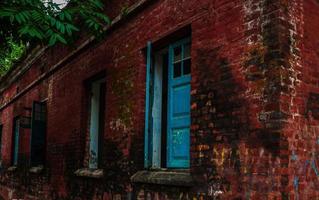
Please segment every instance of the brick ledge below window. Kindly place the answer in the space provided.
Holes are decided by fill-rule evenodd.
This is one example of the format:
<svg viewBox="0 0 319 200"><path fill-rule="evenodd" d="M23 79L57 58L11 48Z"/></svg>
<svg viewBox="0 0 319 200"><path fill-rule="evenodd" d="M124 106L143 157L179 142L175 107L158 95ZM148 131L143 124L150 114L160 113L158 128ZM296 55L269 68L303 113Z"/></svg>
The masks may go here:
<svg viewBox="0 0 319 200"><path fill-rule="evenodd" d="M29 172L35 174L41 174L39 173L43 172L44 168L43 165L38 165L40 166L34 166L30 168Z"/></svg>
<svg viewBox="0 0 319 200"><path fill-rule="evenodd" d="M8 173L9 172L13 172L17 171L18 167L17 169L17 166L11 166L7 168Z"/></svg>
<svg viewBox="0 0 319 200"><path fill-rule="evenodd" d="M97 169L81 168L83 169L79 169L74 172L75 175L81 177L98 178L102 178L104 173L103 170L104 169Z"/></svg>
<svg viewBox="0 0 319 200"><path fill-rule="evenodd" d="M131 181L134 183L149 184L155 184L162 185L177 186L190 187L194 185L194 182L192 177L190 173L188 172L168 171L151 171L143 170L145 171L140 171L136 173L131 177Z"/></svg>

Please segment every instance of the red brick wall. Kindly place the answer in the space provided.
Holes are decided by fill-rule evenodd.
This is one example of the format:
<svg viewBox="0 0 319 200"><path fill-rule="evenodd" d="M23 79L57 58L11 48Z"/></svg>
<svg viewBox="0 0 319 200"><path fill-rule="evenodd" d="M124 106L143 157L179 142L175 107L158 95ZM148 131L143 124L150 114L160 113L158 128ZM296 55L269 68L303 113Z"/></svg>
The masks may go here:
<svg viewBox="0 0 319 200"><path fill-rule="evenodd" d="M13 117L23 113L23 107L31 107L32 101L47 99L48 112L47 137L47 162L44 174L30 175L27 169L14 172L7 172L2 175L1 184L17 191L17 195L22 197L28 194L46 199L123 199L129 194L140 199L200 199L206 197L211 200L215 194L222 199L318 199L318 174L319 160L317 155L318 147L317 121L319 117L317 105L318 96L316 63L318 58L316 46L317 34L318 2L314 0L304 2L300 0L287 1L255 0L242 1L216 0L183 1L179 0L162 0L151 2L137 14L129 17L109 32L103 41L95 42L75 55L41 82L11 104L0 110L0 121L4 126L2 155L5 166L10 166L11 158L11 142ZM186 26L191 26L192 50L192 87L191 172L196 182L192 189L162 186L134 185L134 190L129 178L137 171L143 169L145 76L145 56L144 51L147 41L158 41ZM99 180L75 177L74 171L85 166L87 159L87 92L84 81L101 72L106 76L106 111L103 153L104 178ZM21 91L34 81L38 76L51 68L73 48L56 47L46 51L21 78L5 90L2 101L6 102L16 94L16 86ZM124 14L133 1L122 1L110 1L106 4L108 13L112 18L120 12ZM28 158L29 146L29 130L25 130L21 139L21 152Z"/></svg>
<svg viewBox="0 0 319 200"><path fill-rule="evenodd" d="M319 7L319 2L314 0L306 1L302 1L296 0L289 3L290 13L290 18L291 50L289 75L290 77L289 84L290 93L282 97L282 105L285 112L289 115L288 122L284 129L284 134L287 139L285 153L289 164L285 170L285 174L289 177L289 183L286 189L291 199L317 199L319 195L318 189L319 187L319 158L318 154L319 146L318 124L319 126L318 109L318 71L318 63L319 61L317 45L319 41L319 37L316 33L319 27L318 21Z"/></svg>

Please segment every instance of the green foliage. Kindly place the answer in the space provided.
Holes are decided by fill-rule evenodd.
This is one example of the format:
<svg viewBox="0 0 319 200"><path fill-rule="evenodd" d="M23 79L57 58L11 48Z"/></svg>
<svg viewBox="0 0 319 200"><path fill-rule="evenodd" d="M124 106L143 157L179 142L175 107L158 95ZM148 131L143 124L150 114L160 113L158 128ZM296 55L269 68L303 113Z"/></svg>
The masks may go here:
<svg viewBox="0 0 319 200"><path fill-rule="evenodd" d="M0 77L3 75L10 69L14 62L18 60L23 54L25 50L25 45L22 43L19 44L12 41L12 38L9 38L8 41L8 46L7 51L3 52L0 55Z"/></svg>
<svg viewBox="0 0 319 200"><path fill-rule="evenodd" d="M103 33L103 28L110 23L109 19L103 12L103 3L99 0L69 0L67 6L62 9L60 4L55 3L51 0L44 1L42 0L2 0L0 3L0 54L11 55L10 50L14 50L13 46L20 46L20 44L29 44L39 43L51 46L60 43L67 45L73 43L76 39L76 32L84 31L99 35ZM7 57L2 56L0 63L0 71L6 71L8 66L1 65Z"/></svg>

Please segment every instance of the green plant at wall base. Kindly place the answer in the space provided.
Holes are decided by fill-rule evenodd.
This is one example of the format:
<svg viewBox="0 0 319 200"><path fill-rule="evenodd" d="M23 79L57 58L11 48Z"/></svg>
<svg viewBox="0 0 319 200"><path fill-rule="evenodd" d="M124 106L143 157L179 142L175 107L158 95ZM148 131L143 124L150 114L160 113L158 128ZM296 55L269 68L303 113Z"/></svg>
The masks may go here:
<svg viewBox="0 0 319 200"><path fill-rule="evenodd" d="M98 36L104 32L104 27L110 23L109 18L103 13L104 5L100 0L69 0L67 6L63 7L51 0L46 1L40 0L2 0L0 3L0 54L8 55L5 53L12 49L12 44L18 45L35 44L39 44L52 46L58 43L67 44L72 44L78 37L80 31L88 32ZM0 65L1 71L5 71L7 67ZM2 56L0 59L10 59Z"/></svg>

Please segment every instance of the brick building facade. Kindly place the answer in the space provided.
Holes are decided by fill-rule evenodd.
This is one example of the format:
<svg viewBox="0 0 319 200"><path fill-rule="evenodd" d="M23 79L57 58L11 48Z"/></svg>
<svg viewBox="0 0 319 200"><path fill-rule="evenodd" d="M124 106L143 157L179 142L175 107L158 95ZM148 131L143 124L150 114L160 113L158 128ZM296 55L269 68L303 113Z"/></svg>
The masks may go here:
<svg viewBox="0 0 319 200"><path fill-rule="evenodd" d="M53 48L41 47L36 48L8 74L0 79L0 118L1 154L0 199L148 199L319 199L319 66L319 35L319 2L315 0L118 0L106 2L106 12L113 20L103 39L83 38L72 47L57 46Z"/></svg>

